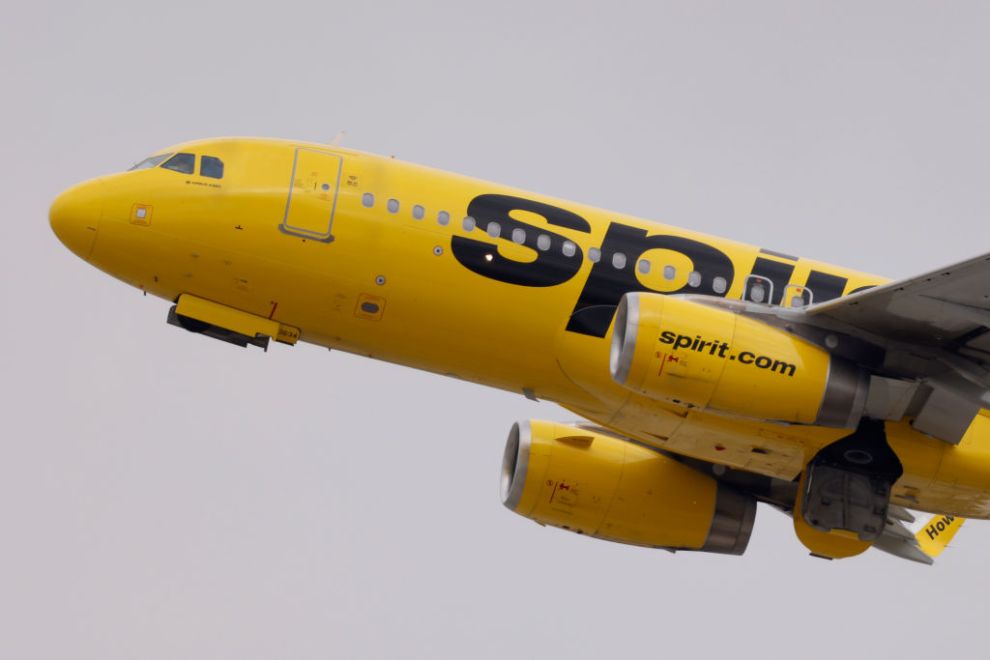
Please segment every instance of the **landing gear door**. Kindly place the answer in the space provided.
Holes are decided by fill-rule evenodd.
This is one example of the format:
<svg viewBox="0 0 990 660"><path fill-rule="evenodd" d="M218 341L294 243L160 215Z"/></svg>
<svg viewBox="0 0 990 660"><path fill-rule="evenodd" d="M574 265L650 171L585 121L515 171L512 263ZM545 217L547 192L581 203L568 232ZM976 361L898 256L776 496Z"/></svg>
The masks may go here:
<svg viewBox="0 0 990 660"><path fill-rule="evenodd" d="M306 147L296 149L286 207L280 228L284 233L317 241L328 242L333 241L332 229L342 168L342 158L334 153Z"/></svg>

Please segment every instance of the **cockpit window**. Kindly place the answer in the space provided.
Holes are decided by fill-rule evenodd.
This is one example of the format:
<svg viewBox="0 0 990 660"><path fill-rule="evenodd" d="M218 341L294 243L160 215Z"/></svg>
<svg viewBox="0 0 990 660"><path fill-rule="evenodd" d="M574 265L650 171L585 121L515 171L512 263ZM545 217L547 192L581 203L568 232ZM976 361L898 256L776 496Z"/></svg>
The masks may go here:
<svg viewBox="0 0 990 660"><path fill-rule="evenodd" d="M128 171L131 171L154 168L173 155L170 153L166 153L164 154L154 155L139 162L130 167Z"/></svg>
<svg viewBox="0 0 990 660"><path fill-rule="evenodd" d="M200 172L201 176L219 179L223 178L224 170L224 166L223 161L218 158L210 156L203 156L201 160L201 167Z"/></svg>
<svg viewBox="0 0 990 660"><path fill-rule="evenodd" d="M195 158L194 154L188 153L177 153L161 165L162 168L176 171L185 174L193 174L195 169Z"/></svg>

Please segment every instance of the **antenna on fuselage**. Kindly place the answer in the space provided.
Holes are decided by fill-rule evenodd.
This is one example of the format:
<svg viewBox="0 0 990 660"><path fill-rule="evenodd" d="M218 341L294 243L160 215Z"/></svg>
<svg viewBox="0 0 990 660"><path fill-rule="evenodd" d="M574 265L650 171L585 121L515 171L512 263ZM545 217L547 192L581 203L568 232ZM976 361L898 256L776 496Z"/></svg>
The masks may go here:
<svg viewBox="0 0 990 660"><path fill-rule="evenodd" d="M336 134L330 142L330 146L341 146L343 140L346 135L346 131L341 130Z"/></svg>

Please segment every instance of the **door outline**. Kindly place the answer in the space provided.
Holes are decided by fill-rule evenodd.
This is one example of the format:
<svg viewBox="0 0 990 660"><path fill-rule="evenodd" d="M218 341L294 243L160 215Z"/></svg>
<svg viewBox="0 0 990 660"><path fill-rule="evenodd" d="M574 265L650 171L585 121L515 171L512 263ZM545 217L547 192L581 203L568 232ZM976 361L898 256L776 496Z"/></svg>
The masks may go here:
<svg viewBox="0 0 990 660"><path fill-rule="evenodd" d="M329 151L307 147L296 147L294 157L285 209L279 228L283 233L302 238L328 243L334 241L332 230L339 194L339 188L343 167L343 159L339 154ZM289 216L295 184L300 152L309 152L336 159L337 163L337 172L333 192L333 199L327 224L326 231L316 231L303 227L299 227L289 224Z"/></svg>
<svg viewBox="0 0 990 660"><path fill-rule="evenodd" d="M813 290L804 285L790 284L786 287L784 296L782 300L782 306L795 309L802 309L812 306L814 302L814 295ZM792 305L793 298L798 296L802 298L803 304L799 307Z"/></svg>
<svg viewBox="0 0 990 660"><path fill-rule="evenodd" d="M774 286L772 281L768 278L760 275L751 274L746 278L744 290L743 300L747 302L753 302L757 304L772 304L773 298L773 292ZM766 290L766 296L764 300L759 302L752 300L751 293L751 288L757 284L765 286Z"/></svg>

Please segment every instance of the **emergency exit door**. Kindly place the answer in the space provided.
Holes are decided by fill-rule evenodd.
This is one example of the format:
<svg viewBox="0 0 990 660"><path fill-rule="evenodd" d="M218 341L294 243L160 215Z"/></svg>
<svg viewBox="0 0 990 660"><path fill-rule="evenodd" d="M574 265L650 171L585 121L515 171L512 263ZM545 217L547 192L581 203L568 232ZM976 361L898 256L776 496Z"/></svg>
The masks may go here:
<svg viewBox="0 0 990 660"><path fill-rule="evenodd" d="M343 159L337 154L310 148L296 148L290 185L285 212L280 228L285 233L328 243L333 240L332 229Z"/></svg>

